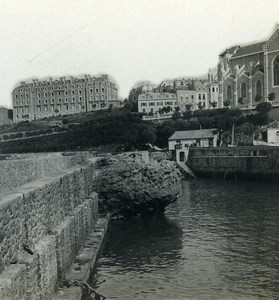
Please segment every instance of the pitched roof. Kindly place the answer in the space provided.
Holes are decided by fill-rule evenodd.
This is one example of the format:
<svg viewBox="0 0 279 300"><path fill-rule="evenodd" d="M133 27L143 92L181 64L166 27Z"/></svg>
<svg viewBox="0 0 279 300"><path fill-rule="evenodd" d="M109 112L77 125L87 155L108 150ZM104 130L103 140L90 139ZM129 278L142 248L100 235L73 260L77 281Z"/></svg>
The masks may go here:
<svg viewBox="0 0 279 300"><path fill-rule="evenodd" d="M245 46L239 48L236 52L231 58L232 59L237 57L250 55L254 53L261 52L263 52L263 47L266 42L265 40L264 42L260 42L252 44Z"/></svg>
<svg viewBox="0 0 279 300"><path fill-rule="evenodd" d="M209 138L213 138L218 130L215 128L212 129L205 129L195 130L179 131L175 131L175 132L170 138L169 136L169 140L181 140L194 139Z"/></svg>
<svg viewBox="0 0 279 300"><path fill-rule="evenodd" d="M225 50L220 54L219 55L219 56L223 56L227 53L231 54L240 46L237 45L235 46L231 46L233 47L228 48Z"/></svg>

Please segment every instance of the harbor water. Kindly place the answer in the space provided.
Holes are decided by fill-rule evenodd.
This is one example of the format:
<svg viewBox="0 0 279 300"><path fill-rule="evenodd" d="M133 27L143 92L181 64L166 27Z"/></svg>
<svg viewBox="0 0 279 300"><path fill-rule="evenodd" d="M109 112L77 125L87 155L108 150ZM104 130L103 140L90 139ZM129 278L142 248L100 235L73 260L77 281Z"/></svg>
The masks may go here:
<svg viewBox="0 0 279 300"><path fill-rule="evenodd" d="M156 299L279 299L279 186L275 184L242 181L202 180L182 180L182 196L174 203L167 208L164 216L152 216L111 222L109 228L102 251L97 263L94 273L91 277L90 283L97 291L108 299Z"/></svg>

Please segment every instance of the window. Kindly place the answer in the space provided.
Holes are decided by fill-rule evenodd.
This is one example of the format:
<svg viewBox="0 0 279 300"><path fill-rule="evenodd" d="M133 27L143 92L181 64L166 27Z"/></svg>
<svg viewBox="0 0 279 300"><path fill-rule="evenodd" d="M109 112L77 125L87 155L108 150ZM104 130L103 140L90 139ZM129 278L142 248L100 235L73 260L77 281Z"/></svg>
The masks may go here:
<svg viewBox="0 0 279 300"><path fill-rule="evenodd" d="M215 88L213 86L212 88L212 92L215 92Z"/></svg>
<svg viewBox="0 0 279 300"><path fill-rule="evenodd" d="M68 102L68 98L66 96L65 101L66 102Z"/></svg>
<svg viewBox="0 0 279 300"><path fill-rule="evenodd" d="M211 90L209 87L209 92L210 94L210 90ZM213 87L212 90L213 92Z"/></svg>
<svg viewBox="0 0 279 300"><path fill-rule="evenodd" d="M104 88L100 89L103 91L101 92L104 92Z"/></svg>
<svg viewBox="0 0 279 300"><path fill-rule="evenodd" d="M216 87L216 92L218 92L218 87Z"/></svg>
<svg viewBox="0 0 279 300"><path fill-rule="evenodd" d="M72 95L76 94L75 93L75 91L72 91Z"/></svg>
<svg viewBox="0 0 279 300"><path fill-rule="evenodd" d="M83 94L82 93L82 90L79 90L79 95Z"/></svg>
<svg viewBox="0 0 279 300"><path fill-rule="evenodd" d="M39 104L41 104L41 100L39 98L38 103Z"/></svg>
<svg viewBox="0 0 279 300"><path fill-rule="evenodd" d="M76 101L75 100L75 97L72 97L72 102Z"/></svg>
<svg viewBox="0 0 279 300"><path fill-rule="evenodd" d="M227 85L227 100L231 100L232 98L232 92L230 84L228 87Z"/></svg>
<svg viewBox="0 0 279 300"><path fill-rule="evenodd" d="M82 101L82 97L79 97L79 100Z"/></svg>
<svg viewBox="0 0 279 300"><path fill-rule="evenodd" d="M204 93L203 96L203 100L206 100L205 95Z"/></svg>
<svg viewBox="0 0 279 300"><path fill-rule="evenodd" d="M58 98L58 103L61 103L61 98Z"/></svg>
<svg viewBox="0 0 279 300"><path fill-rule="evenodd" d="M54 99L52 97L51 102L53 105L54 103Z"/></svg>
<svg viewBox="0 0 279 300"><path fill-rule="evenodd" d="M46 105L48 103L47 99L45 99L44 102Z"/></svg>
<svg viewBox="0 0 279 300"><path fill-rule="evenodd" d="M247 96L247 91L246 84L244 83L242 83L241 88L241 96L242 98L246 98Z"/></svg>
<svg viewBox="0 0 279 300"><path fill-rule="evenodd" d="M141 106L147 106L147 103L141 103Z"/></svg>
<svg viewBox="0 0 279 300"><path fill-rule="evenodd" d="M194 99L194 95L192 93L191 97L192 101Z"/></svg>
<svg viewBox="0 0 279 300"><path fill-rule="evenodd" d="M52 91L51 96L54 96L54 92L53 93Z"/></svg>
<svg viewBox="0 0 279 300"><path fill-rule="evenodd" d="M95 92L98 93L99 91L98 87L97 89L96 87Z"/></svg>
<svg viewBox="0 0 279 300"><path fill-rule="evenodd" d="M151 102L150 101L149 106L155 106L155 102Z"/></svg>
<svg viewBox="0 0 279 300"><path fill-rule="evenodd" d="M65 91L65 95L68 95L68 91Z"/></svg>
<svg viewBox="0 0 279 300"><path fill-rule="evenodd" d="M262 96L262 84L260 80L259 79L256 83L256 95L258 96Z"/></svg>
<svg viewBox="0 0 279 300"><path fill-rule="evenodd" d="M276 56L273 63L273 84L274 86L278 86L279 84L279 56Z"/></svg>
<svg viewBox="0 0 279 300"><path fill-rule="evenodd" d="M198 99L201 100L201 94L199 94Z"/></svg>
<svg viewBox="0 0 279 300"><path fill-rule="evenodd" d="M93 93L93 89L91 87L90 89L90 93Z"/></svg>
<svg viewBox="0 0 279 300"><path fill-rule="evenodd" d="M47 92L46 93L45 91L44 96L47 97Z"/></svg>
<svg viewBox="0 0 279 300"><path fill-rule="evenodd" d="M104 99L104 95L102 93L101 98L103 101Z"/></svg>

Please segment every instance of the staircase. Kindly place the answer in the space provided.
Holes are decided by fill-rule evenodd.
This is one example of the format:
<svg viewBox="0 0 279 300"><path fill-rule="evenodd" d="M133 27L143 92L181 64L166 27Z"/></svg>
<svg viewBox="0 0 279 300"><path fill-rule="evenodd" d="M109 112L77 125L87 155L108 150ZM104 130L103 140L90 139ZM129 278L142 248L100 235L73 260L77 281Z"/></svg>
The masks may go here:
<svg viewBox="0 0 279 300"><path fill-rule="evenodd" d="M185 155L184 161L180 161L179 157L176 157L176 159L177 165L181 168L183 172L189 175L194 178L198 178L196 176L191 169L187 166L185 162L187 162L188 159L189 149L188 149L184 151Z"/></svg>

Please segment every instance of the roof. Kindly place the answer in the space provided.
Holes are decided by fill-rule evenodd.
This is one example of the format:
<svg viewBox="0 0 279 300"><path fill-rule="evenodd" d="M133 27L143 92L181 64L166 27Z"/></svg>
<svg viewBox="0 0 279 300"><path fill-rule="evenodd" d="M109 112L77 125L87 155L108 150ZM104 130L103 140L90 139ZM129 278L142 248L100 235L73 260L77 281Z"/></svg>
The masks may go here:
<svg viewBox="0 0 279 300"><path fill-rule="evenodd" d="M245 56L250 55L254 53L263 52L263 47L266 42L265 40L264 42L260 42L256 43L241 47L232 55L231 59L242 56Z"/></svg>
<svg viewBox="0 0 279 300"><path fill-rule="evenodd" d="M149 93L144 93L139 95L138 98L139 102L141 100L176 100L176 94L172 93L161 93L147 92Z"/></svg>
<svg viewBox="0 0 279 300"><path fill-rule="evenodd" d="M219 56L223 56L228 53L229 54L233 54L233 52L240 46L237 45L235 46L231 46L233 47L228 48L219 55Z"/></svg>
<svg viewBox="0 0 279 300"><path fill-rule="evenodd" d="M217 131L216 127L212 129L205 129L195 130L179 131L175 131L175 132L170 138L169 136L169 140L180 140L195 139L208 138L212 138L216 135Z"/></svg>

